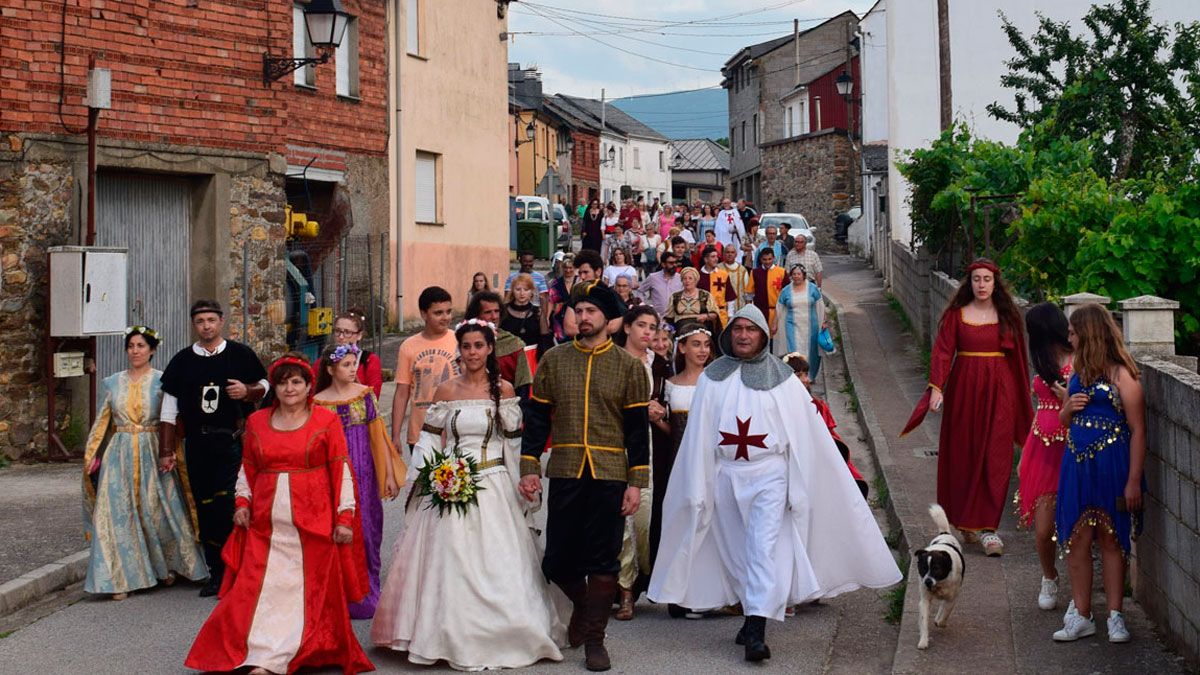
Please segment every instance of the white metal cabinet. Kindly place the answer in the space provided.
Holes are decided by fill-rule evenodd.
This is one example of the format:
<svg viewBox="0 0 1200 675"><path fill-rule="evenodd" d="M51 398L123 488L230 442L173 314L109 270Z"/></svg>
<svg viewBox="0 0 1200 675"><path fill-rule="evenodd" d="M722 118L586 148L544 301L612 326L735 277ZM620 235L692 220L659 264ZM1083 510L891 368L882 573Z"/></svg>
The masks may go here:
<svg viewBox="0 0 1200 675"><path fill-rule="evenodd" d="M73 337L123 333L126 327L127 305L127 249L121 248L67 246L50 248L50 271L51 335L55 337Z"/></svg>

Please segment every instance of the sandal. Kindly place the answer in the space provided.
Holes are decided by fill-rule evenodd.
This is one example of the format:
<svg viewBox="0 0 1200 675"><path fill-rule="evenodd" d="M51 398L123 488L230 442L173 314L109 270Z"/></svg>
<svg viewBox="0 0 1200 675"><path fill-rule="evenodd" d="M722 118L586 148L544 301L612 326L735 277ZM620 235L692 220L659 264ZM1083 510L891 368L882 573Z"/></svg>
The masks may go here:
<svg viewBox="0 0 1200 675"><path fill-rule="evenodd" d="M981 535L980 540L986 555L990 557L1000 557L1003 553L1003 543L1000 537L993 531L986 531Z"/></svg>

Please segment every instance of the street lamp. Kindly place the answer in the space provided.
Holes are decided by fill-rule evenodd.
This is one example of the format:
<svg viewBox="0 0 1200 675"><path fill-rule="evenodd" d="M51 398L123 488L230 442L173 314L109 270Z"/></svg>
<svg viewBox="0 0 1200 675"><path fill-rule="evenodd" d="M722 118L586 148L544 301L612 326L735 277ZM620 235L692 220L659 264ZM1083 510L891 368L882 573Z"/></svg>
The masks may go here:
<svg viewBox="0 0 1200 675"><path fill-rule="evenodd" d="M682 164L684 159L682 155L678 152L674 154L671 163L670 161L669 168L673 171L678 170Z"/></svg>
<svg viewBox="0 0 1200 675"><path fill-rule="evenodd" d="M573 137L568 136L565 145L567 152L573 152L575 146L575 142Z"/></svg>
<svg viewBox="0 0 1200 675"><path fill-rule="evenodd" d="M601 165L610 165L615 162L616 154L615 148L612 146L610 146L607 153L607 159L600 162Z"/></svg>
<svg viewBox="0 0 1200 675"><path fill-rule="evenodd" d="M838 93L844 98L848 99L852 96L853 90L853 79L848 72L844 71L836 78L835 82Z"/></svg>
<svg viewBox="0 0 1200 675"><path fill-rule="evenodd" d="M525 128L525 140L517 139L515 141L515 147L519 148L523 144L535 141L536 132L535 123L532 119Z"/></svg>
<svg viewBox="0 0 1200 675"><path fill-rule="evenodd" d="M306 30L309 42L320 55L314 57L292 58L271 56L268 52L263 54L263 78L264 86L269 86L271 82L305 66L326 63L341 43L351 15L342 8L341 0L311 0L303 9Z"/></svg>

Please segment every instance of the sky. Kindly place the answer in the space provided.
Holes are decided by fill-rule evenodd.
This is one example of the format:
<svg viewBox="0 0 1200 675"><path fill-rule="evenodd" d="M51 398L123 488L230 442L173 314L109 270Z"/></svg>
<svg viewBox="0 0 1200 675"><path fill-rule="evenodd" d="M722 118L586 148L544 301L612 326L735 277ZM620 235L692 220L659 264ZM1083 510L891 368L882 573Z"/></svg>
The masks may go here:
<svg viewBox="0 0 1200 675"><path fill-rule="evenodd" d="M603 88L608 99L715 86L721 81L720 68L731 55L743 47L792 33L792 19L801 19L801 31L849 9L860 16L873 6L876 0L520 0L509 5L509 61L541 69L545 92L599 98Z"/></svg>

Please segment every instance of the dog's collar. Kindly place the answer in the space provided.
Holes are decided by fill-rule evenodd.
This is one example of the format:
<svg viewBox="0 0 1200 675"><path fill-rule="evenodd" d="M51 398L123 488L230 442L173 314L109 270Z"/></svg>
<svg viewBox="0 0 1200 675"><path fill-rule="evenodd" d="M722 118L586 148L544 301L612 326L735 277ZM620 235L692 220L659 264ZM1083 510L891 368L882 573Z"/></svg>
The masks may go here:
<svg viewBox="0 0 1200 675"><path fill-rule="evenodd" d="M942 533L935 538L936 543L947 546L953 550L960 560L960 567L963 573L965 573L965 558L959 542L952 534L946 533ZM936 541L944 535L948 537L948 541Z"/></svg>

